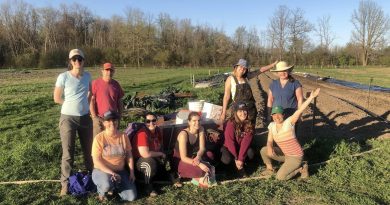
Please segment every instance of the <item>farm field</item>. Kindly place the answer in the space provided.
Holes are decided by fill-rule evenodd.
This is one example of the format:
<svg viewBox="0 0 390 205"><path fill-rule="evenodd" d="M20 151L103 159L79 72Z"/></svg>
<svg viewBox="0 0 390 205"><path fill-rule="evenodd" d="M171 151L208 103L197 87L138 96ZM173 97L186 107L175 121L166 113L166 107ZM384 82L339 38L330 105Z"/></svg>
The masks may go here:
<svg viewBox="0 0 390 205"><path fill-rule="evenodd" d="M310 133L311 116L309 112L305 113L301 130L306 154L309 162L311 178L307 181L294 180L283 182L272 179L230 183L212 188L208 190L186 185L181 190L168 186L159 186L161 194L155 198L147 198L141 194L139 199L131 204L214 204L390 204L390 142L388 138L390 134L389 124L374 117L369 116L361 110L349 104L349 102L364 106L366 93L325 83L316 84L298 76L306 92L319 85L322 90L318 99L315 129ZM61 145L58 130L58 120L61 108L52 101L52 94L56 76L65 69L52 69L48 70L34 70L27 72L0 71L0 182L41 179L59 179L61 154ZM173 85L196 94L198 98L221 103L223 87L194 90L190 84L190 75L195 73L195 78L206 77L209 72L209 68L195 69L155 69L151 68L123 69L119 68L114 76L121 84L127 95L136 91L154 95L164 88ZM93 195L82 200L69 196L62 198L58 196L60 188L60 183L42 182L42 183L18 185L0 185L0 204L99 204ZM372 92L371 111L388 121L390 117L389 112L390 95ZM260 76L260 91L264 92L273 76L269 73ZM252 165L251 176L257 176L262 166L260 160ZM81 154L78 150L76 154L76 170L80 168ZM90 68L94 80L99 74L99 70ZM377 77L388 83L383 73ZM220 68L220 72L230 71L230 68ZM371 152L357 156L350 156L371 150ZM112 199L109 204L116 204L118 199ZM218 69L210 69L212 74L216 74ZM328 163L316 164L330 159ZM121 123L122 129L126 123Z"/></svg>
<svg viewBox="0 0 390 205"><path fill-rule="evenodd" d="M373 79L372 85L390 88L390 67L370 67L364 68L366 67L348 68L305 68L297 66L293 71L300 72L305 72L309 73L323 77L327 77L329 76L341 80L355 82L362 84L369 85L371 77Z"/></svg>

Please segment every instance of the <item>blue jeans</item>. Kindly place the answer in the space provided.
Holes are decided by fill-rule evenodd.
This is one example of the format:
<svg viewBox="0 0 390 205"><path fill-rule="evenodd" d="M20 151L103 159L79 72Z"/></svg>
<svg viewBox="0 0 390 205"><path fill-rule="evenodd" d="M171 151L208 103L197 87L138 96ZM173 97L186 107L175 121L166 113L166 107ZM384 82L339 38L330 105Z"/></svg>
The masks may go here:
<svg viewBox="0 0 390 205"><path fill-rule="evenodd" d="M134 183L129 181L129 173L125 170L117 172L115 172L121 176L121 180L118 184L118 182L113 182L111 179L111 175L102 171L98 169L94 169L92 173L92 179L93 181L96 185L99 196L105 196L105 192L106 193L115 189L119 194L122 200L129 201L133 201L136 199L137 195L136 187Z"/></svg>

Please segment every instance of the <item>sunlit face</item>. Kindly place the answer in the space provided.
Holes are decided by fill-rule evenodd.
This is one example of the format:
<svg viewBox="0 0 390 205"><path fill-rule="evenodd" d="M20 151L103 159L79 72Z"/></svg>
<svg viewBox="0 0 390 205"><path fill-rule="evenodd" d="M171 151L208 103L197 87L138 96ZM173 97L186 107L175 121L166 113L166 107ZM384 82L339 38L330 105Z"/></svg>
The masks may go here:
<svg viewBox="0 0 390 205"><path fill-rule="evenodd" d="M279 124L283 123L284 119L284 115L279 113L276 113L272 115L272 118L275 123Z"/></svg>
<svg viewBox="0 0 390 205"><path fill-rule="evenodd" d="M106 68L108 69L103 69L102 71L102 75L103 79L112 79L113 76L115 72L115 70L111 68Z"/></svg>
<svg viewBox="0 0 390 205"><path fill-rule="evenodd" d="M277 72L278 77L281 79L288 79L289 71L287 70L285 71L283 71Z"/></svg>
<svg viewBox="0 0 390 205"><path fill-rule="evenodd" d="M145 120L145 124L148 128L150 131L154 131L156 129L157 125L157 120L155 116L153 115L147 115Z"/></svg>
<svg viewBox="0 0 390 205"><path fill-rule="evenodd" d="M84 64L84 58L80 57L82 56L77 55L75 56L73 56L70 60L71 66L72 64L72 69L82 69Z"/></svg>
<svg viewBox="0 0 390 205"><path fill-rule="evenodd" d="M246 120L248 116L248 112L245 110L238 110L236 113L237 116L240 121L242 121Z"/></svg>
<svg viewBox="0 0 390 205"><path fill-rule="evenodd" d="M112 132L112 133L116 131L118 127L119 122L117 121L119 120L113 119L111 120L105 120L103 123L103 124L105 128L105 130L109 131L107 132Z"/></svg>
<svg viewBox="0 0 390 205"><path fill-rule="evenodd" d="M236 73L237 77L242 77L245 73L247 70L247 68L243 66L239 65L236 67Z"/></svg>
<svg viewBox="0 0 390 205"><path fill-rule="evenodd" d="M200 128L200 117L196 115L194 116L192 116L191 121L190 119L188 123L190 128L192 129L196 129L196 130Z"/></svg>

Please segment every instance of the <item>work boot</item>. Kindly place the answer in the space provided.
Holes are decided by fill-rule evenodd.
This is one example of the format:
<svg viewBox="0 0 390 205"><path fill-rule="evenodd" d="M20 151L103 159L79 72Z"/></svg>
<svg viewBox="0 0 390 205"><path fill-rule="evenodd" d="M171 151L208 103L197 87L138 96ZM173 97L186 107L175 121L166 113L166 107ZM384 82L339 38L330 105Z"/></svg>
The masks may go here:
<svg viewBox="0 0 390 205"><path fill-rule="evenodd" d="M309 176L308 165L306 161L304 162L303 163L302 168L300 172L301 174L301 179L307 179Z"/></svg>
<svg viewBox="0 0 390 205"><path fill-rule="evenodd" d="M154 189L152 184L146 184L146 194L151 197L156 197L158 194Z"/></svg>
<svg viewBox="0 0 390 205"><path fill-rule="evenodd" d="M62 186L60 193L60 197L66 196L68 193L68 186L66 185L64 186Z"/></svg>

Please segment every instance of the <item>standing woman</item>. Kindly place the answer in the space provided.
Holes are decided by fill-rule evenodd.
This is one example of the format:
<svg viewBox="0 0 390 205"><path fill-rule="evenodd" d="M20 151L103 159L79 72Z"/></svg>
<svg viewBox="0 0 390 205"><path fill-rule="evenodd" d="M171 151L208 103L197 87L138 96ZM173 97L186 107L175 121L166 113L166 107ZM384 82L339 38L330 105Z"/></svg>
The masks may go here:
<svg viewBox="0 0 390 205"><path fill-rule="evenodd" d="M251 88L248 82L248 62L244 59L239 59L239 61L234 65L234 69L232 75L228 77L225 83L225 88L223 100L223 105L221 117L221 120L224 121L228 114L227 111L230 98L232 99L233 103L238 102L245 102L248 107L248 119L254 123L255 123L257 114L257 110L255 105L255 101L253 96ZM265 72L273 67L277 62L277 61L271 64L260 68L259 72L261 73ZM258 73L253 73L249 78L253 77L258 75Z"/></svg>
<svg viewBox="0 0 390 205"><path fill-rule="evenodd" d="M92 171L93 165L91 155L92 139L92 121L89 112L90 91L91 85L91 75L87 72L84 71L84 62L85 58L83 52L79 49L72 49L69 54L69 70L60 74L57 79L54 91L54 102L61 105L61 116L59 121L59 125L62 147L61 178L61 184L62 186L60 196L66 195L68 191L68 179L72 171L74 160L75 144L76 132L78 135L83 153L85 166L88 171Z"/></svg>
<svg viewBox="0 0 390 205"><path fill-rule="evenodd" d="M285 118L287 118L293 114L303 103L303 95L302 86L299 81L294 79L291 75L291 71L293 70L294 66L288 66L287 62L282 61L276 64L276 69L271 70L271 72L276 72L279 78L278 80L273 80L269 87L268 96L267 106L268 114L268 121L271 121L270 115L272 107L278 106L282 106L284 111Z"/></svg>
<svg viewBox="0 0 390 205"><path fill-rule="evenodd" d="M94 169L92 173L92 177L93 181L97 186L100 201L107 201L106 194L115 189L123 201L132 201L136 199L137 194L134 182L135 178L134 173L134 161L132 155L131 145L128 137L123 133L118 130L119 119L120 117L119 113L115 111L108 111L104 113L103 118L104 131L95 136L94 141L93 139L92 153L94 165ZM127 164L129 171L125 168Z"/></svg>
<svg viewBox="0 0 390 205"><path fill-rule="evenodd" d="M248 108L246 104L242 102L237 102L234 107L234 113L228 121L226 125L224 134L225 138L224 145L221 149L222 156L220 161L226 165L230 164L234 160L238 173L242 177L247 177L244 167L244 163L246 158L252 159L254 155L250 147L252 141L253 135L253 125L249 119L248 121Z"/></svg>
<svg viewBox="0 0 390 205"><path fill-rule="evenodd" d="M205 136L203 127L200 124L200 115L196 112L191 112L188 117L188 128L183 129L179 134L177 140L174 151L174 158L180 178L193 178L193 180L199 182L200 185L208 185L206 184L202 184L203 179L202 177L207 173L211 174L211 166L203 160L203 156L206 150L205 145Z"/></svg>

